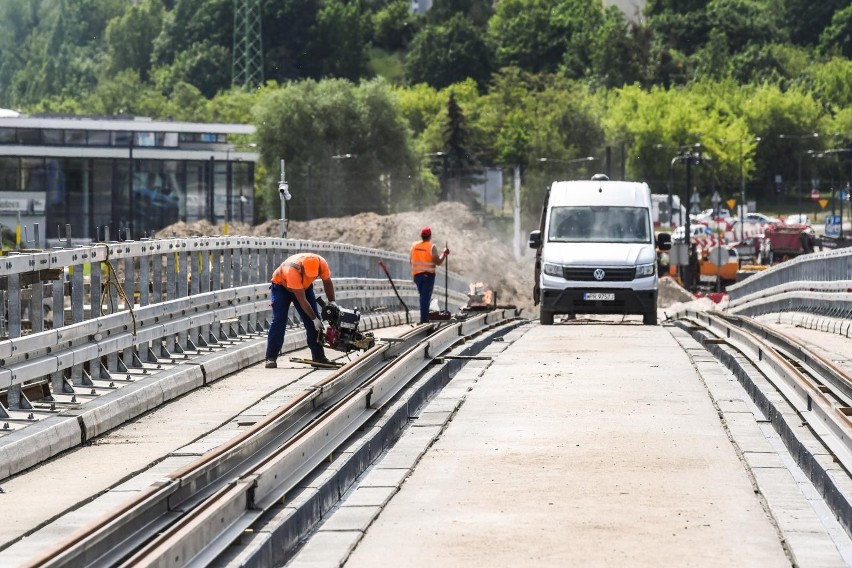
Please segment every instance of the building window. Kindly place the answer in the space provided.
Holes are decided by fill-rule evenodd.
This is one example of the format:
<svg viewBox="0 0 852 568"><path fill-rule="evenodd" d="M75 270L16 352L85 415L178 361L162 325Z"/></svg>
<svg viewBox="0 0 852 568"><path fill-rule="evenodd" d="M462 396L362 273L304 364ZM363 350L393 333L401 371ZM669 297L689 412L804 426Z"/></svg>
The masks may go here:
<svg viewBox="0 0 852 568"><path fill-rule="evenodd" d="M113 146L117 146L126 147L130 145L131 137L131 133L124 131L116 131L111 133L112 140L111 143Z"/></svg>
<svg viewBox="0 0 852 568"><path fill-rule="evenodd" d="M44 129L42 131L43 143L47 145L59 145L63 144L64 138L64 134L62 130L54 129Z"/></svg>
<svg viewBox="0 0 852 568"><path fill-rule="evenodd" d="M18 190L18 158L14 157L0 157L0 191L14 191Z"/></svg>
<svg viewBox="0 0 852 568"><path fill-rule="evenodd" d="M82 130L66 130L65 132L64 141L66 145L77 145L82 146L86 145L86 131Z"/></svg>
<svg viewBox="0 0 852 568"><path fill-rule="evenodd" d="M47 173L45 167L45 160L42 158L21 158L21 179L20 188L25 191L37 191L42 192L46 191L48 185L47 178Z"/></svg>
<svg viewBox="0 0 852 568"><path fill-rule="evenodd" d="M22 128L17 130L17 137L18 143L26 145L38 145L42 143L41 133L41 129L26 129Z"/></svg>
<svg viewBox="0 0 852 568"><path fill-rule="evenodd" d="M14 144L16 141L16 134L14 128L0 128L0 144Z"/></svg>
<svg viewBox="0 0 852 568"><path fill-rule="evenodd" d="M87 142L89 146L110 146L110 132L106 131L89 131L88 133Z"/></svg>

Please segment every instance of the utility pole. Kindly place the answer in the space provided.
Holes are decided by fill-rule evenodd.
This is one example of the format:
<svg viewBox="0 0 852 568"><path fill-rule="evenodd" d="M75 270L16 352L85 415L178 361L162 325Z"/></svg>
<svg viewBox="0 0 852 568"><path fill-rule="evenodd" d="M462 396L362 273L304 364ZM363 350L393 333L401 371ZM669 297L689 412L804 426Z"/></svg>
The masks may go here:
<svg viewBox="0 0 852 568"><path fill-rule="evenodd" d="M514 251L516 260L520 260L521 256L521 244L520 221L520 183L521 185L520 169L520 165L514 165L514 177L513 208L514 234Z"/></svg>

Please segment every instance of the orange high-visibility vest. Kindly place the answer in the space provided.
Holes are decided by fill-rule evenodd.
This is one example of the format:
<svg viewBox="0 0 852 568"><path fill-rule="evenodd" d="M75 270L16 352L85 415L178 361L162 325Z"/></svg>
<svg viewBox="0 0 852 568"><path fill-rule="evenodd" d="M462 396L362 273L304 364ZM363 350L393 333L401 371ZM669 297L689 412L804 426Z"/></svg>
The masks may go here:
<svg viewBox="0 0 852 568"><path fill-rule="evenodd" d="M435 273L436 269L436 265L432 256L432 247L435 245L429 241L420 241L413 243L411 249L410 263L411 262L412 276L420 273Z"/></svg>
<svg viewBox="0 0 852 568"><path fill-rule="evenodd" d="M317 277L308 277L305 273L303 266L304 259L309 256L318 256L311 253L303 253L290 256L277 267L273 273L271 282L292 289L306 289L310 287ZM331 273L327 263L322 257L319 257L319 270L318 277L322 279L330 279Z"/></svg>

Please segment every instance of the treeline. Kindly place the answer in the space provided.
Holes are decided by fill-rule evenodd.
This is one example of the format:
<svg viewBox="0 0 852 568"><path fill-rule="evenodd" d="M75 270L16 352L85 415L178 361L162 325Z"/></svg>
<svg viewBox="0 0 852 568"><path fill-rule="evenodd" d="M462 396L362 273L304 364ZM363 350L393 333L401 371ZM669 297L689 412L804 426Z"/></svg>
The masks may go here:
<svg viewBox="0 0 852 568"><path fill-rule="evenodd" d="M705 201L713 190L737 198L742 171L750 197L762 202L804 197L814 180L836 185L851 176L852 152L821 152L852 147L852 7L847 0L651 0L637 24L596 0L437 0L424 15L411 14L409 0L261 0L264 86L254 89L232 88L234 0L4 0L0 5L0 105L30 113L136 115L187 120L254 123L260 129L256 142L264 160L257 191L262 216L275 216L278 206L276 187L278 160L285 157L294 200L290 211L297 218L392 210L428 204L474 178L482 166L520 167L523 174L522 198L526 211L535 211L548 180L605 168L651 182L660 193L670 181L677 192L684 176L671 159L687 145L707 158L696 174ZM575 162L588 155L597 162Z"/></svg>

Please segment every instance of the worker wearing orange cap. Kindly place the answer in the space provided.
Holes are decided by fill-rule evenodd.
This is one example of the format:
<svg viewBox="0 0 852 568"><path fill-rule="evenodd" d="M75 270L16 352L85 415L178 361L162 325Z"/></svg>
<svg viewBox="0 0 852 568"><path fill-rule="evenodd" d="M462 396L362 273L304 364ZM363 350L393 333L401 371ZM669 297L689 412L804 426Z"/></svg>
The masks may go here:
<svg viewBox="0 0 852 568"><path fill-rule="evenodd" d="M313 287L313 282L319 277L322 281L325 293L330 303L334 305L335 293L328 262L321 256L311 253L300 253L288 257L273 273L270 286L273 312L273 319L269 329L266 354L266 368L277 368L276 360L283 346L290 303L294 304L305 328L308 347L312 354L312 360L320 362L328 362L324 349L318 338L323 329L319 309Z"/></svg>
<svg viewBox="0 0 852 568"><path fill-rule="evenodd" d="M420 302L420 323L427 323L429 319L429 308L436 275L436 266L441 265L450 252L447 248L439 255L436 245L431 242L432 232L430 227L424 226L420 231L421 240L413 243L411 247L410 260L413 278L418 290Z"/></svg>

